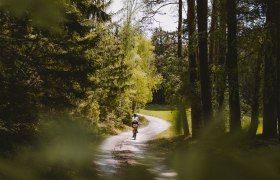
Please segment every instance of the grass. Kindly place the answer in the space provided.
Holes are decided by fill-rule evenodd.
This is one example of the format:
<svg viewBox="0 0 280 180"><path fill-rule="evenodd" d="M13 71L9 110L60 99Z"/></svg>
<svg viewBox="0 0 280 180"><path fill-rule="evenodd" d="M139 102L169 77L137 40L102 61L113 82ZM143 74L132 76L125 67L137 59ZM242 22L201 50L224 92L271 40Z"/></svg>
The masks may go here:
<svg viewBox="0 0 280 180"><path fill-rule="evenodd" d="M140 112L140 113L157 117L161 118L168 121L172 124L172 127L169 129L165 131L155 138L171 138L177 136L175 135L180 135L183 133L178 133L177 129L176 128L176 119L175 114L176 116L175 110L171 110L171 108L167 105L148 105L145 109L141 109ZM251 117L245 115L241 117L241 121L242 129L245 131L247 131L250 125L251 119ZM262 134L263 128L263 118L261 117L259 117L259 123L257 131L256 135L257 134L258 135ZM187 111L187 116L189 125L191 128L191 112L189 108ZM228 123L227 121L227 125L226 129L229 130ZM226 115L229 115L227 112Z"/></svg>
<svg viewBox="0 0 280 180"><path fill-rule="evenodd" d="M170 106L166 105L148 105L145 109L141 109L140 112L140 113L144 114L161 118L170 122L172 126L167 130L163 132L156 137L156 139L163 138L173 138L179 135L183 135L183 130L181 126L180 126L178 130L176 119L176 111L171 109ZM190 109L187 109L186 113L187 115L188 122L191 132L191 113Z"/></svg>
<svg viewBox="0 0 280 180"><path fill-rule="evenodd" d="M263 139L259 136L254 139L250 139L246 138L245 133L234 134L236 135L226 133L221 136L212 136L213 131L205 132L201 138L195 140L183 138L182 136L176 136L174 129L175 120L174 115L175 113L166 106L149 106L139 112L141 113L162 118L172 123L174 127L162 133L157 139L149 142L149 152L162 155L167 159L161 163L163 163L171 169L175 169L178 174L177 179L224 179L233 180L238 179L242 180L255 179L280 179L280 164L279 166L280 157L279 153L280 147L279 141L276 139L267 140ZM249 127L250 121L250 117L246 116L242 116L242 126L245 131ZM257 134L261 134L262 130L262 119L260 118L259 128L258 126Z"/></svg>
<svg viewBox="0 0 280 180"><path fill-rule="evenodd" d="M161 106L163 107L156 105L152 105L150 106L146 107L148 108L142 109L141 108L140 113L145 114L152 116L158 117L166 120L172 123L173 121L174 123L174 111L170 110L167 106Z"/></svg>
<svg viewBox="0 0 280 180"><path fill-rule="evenodd" d="M249 128L251 120L251 117L247 116L243 116L241 119L242 127L245 131L246 130ZM259 117L259 123L258 127L256 135L257 133L257 135L262 134L263 128L263 118L261 117Z"/></svg>
<svg viewBox="0 0 280 180"><path fill-rule="evenodd" d="M163 138L171 138L175 136L176 135L175 120L175 111L171 110L170 109L168 106L152 105L150 105L145 108L146 109L141 109L139 112L139 113L152 116L161 118L170 122L172 126L168 129L157 136L156 139Z"/></svg>

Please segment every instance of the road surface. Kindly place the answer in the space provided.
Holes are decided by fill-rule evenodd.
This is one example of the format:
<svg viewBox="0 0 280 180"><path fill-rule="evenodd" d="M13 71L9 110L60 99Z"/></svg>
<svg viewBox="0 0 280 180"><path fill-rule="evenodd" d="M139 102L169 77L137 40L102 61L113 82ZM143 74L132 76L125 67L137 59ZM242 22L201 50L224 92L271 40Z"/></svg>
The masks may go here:
<svg viewBox="0 0 280 180"><path fill-rule="evenodd" d="M157 135L166 130L170 127L170 123L162 119L151 116L139 114L140 116L144 116L149 122L147 126L139 129L136 140L132 139L132 132L125 132L108 138L104 140L99 149L99 153L95 162L99 168L101 174L109 175L109 176L117 172L118 168L122 165L126 165L126 164L130 165L137 164L139 159L144 158L144 153L146 150L146 142L152 139Z"/></svg>

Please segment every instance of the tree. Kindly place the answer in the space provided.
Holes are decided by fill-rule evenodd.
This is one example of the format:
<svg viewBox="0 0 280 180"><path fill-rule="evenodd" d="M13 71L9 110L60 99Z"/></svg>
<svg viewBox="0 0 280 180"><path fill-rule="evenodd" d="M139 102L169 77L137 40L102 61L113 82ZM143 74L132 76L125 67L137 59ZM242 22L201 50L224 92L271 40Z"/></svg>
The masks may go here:
<svg viewBox="0 0 280 180"><path fill-rule="evenodd" d="M237 27L236 6L236 1L234 0L228 0L227 3L227 9L228 15L227 19L228 31L228 37L227 35L228 43L228 49L226 63L227 71L228 75L229 91L229 98L230 120L230 131L232 132L236 132L236 131L241 129L240 110L239 88L238 77L237 56L237 37L236 39L237 33Z"/></svg>
<svg viewBox="0 0 280 180"><path fill-rule="evenodd" d="M28 1L26 6L23 7L18 5L13 1L5 1L1 6L1 15L0 19L1 25L1 53L0 57L1 63L1 86L0 91L4 98L0 101L1 106L0 111L1 117L0 121L2 131L13 134L26 134L35 132L38 121L38 107L49 107L53 109L62 108L64 109L75 106L76 101L85 97L85 89L90 86L90 82L88 78L89 73L93 71L92 62L87 56L87 50L94 46L98 38L90 32L96 21L108 19L109 16L95 4L85 0L80 2L70 1L67 3L62 2L57 4L56 1L49 1L43 9L35 10L39 2ZM95 19L89 20L90 15L98 14L102 16ZM51 15L46 17L52 10Z"/></svg>
<svg viewBox="0 0 280 180"><path fill-rule="evenodd" d="M216 0L217 15L216 13L212 14L218 16L217 29L216 33L218 35L214 37L218 38L217 39L215 44L217 49L216 56L216 63L215 61L216 70L214 74L216 93L217 115L216 117L218 122L221 126L219 127L223 128L225 119L224 114L224 100L226 85L226 73L225 69L227 42L226 34L227 20L227 14L225 10L226 8L226 0L218 0L217 2Z"/></svg>
<svg viewBox="0 0 280 180"><path fill-rule="evenodd" d="M260 93L261 73L260 75L261 70L262 60L262 56L261 54L257 57L254 71L255 78L254 85L254 89L252 99L251 109L252 107L251 116L251 120L250 127L248 132L249 136L254 137L256 134L258 128L259 120L259 109Z"/></svg>
<svg viewBox="0 0 280 180"><path fill-rule="evenodd" d="M264 83L263 114L263 135L268 138L276 136L277 132L277 98L279 101L279 95L277 91L277 76L277 63L279 55L279 47L277 43L278 36L277 27L279 27L279 19L277 14L279 10L279 2L276 0L271 0L266 3L267 7L266 22L266 39L265 44L264 65Z"/></svg>
<svg viewBox="0 0 280 180"><path fill-rule="evenodd" d="M239 82L240 104L240 108L242 116L251 116L251 123L248 130L248 134L252 138L256 136L258 125L261 121L259 121L259 114L261 114L263 107L261 102L263 98L262 94L263 68L264 52L266 51L264 47L265 33L264 27L265 23L265 13L264 6L262 1L255 1L248 0L239 2L237 10L238 24L238 39L237 43L238 53L238 68ZM248 128L245 125L244 128Z"/></svg>
<svg viewBox="0 0 280 180"><path fill-rule="evenodd" d="M211 89L208 65L208 50L207 45L208 47L207 23L208 1L206 0L197 0L197 10L198 38L199 55L200 69L200 74L201 90L202 112L203 116L203 120L207 123L212 119L213 114L211 98Z"/></svg>
<svg viewBox="0 0 280 180"><path fill-rule="evenodd" d="M177 54L177 48L178 50L177 41L177 33L173 32L172 33L164 31L160 29L156 29L154 33L153 32L152 40L153 44L155 47L155 63L157 71L161 74L162 78L162 82L160 86L160 91L161 89L164 93L164 101L168 103L172 104L173 100L181 87L181 80L180 78L181 72L179 67L182 63L178 61Z"/></svg>
<svg viewBox="0 0 280 180"><path fill-rule="evenodd" d="M144 107L145 104L151 102L152 100L152 91L157 89L158 84L161 82L161 77L156 71L154 59L154 55L153 53L154 47L151 42L148 39L144 38L142 34L138 34L135 45L135 49L136 55L134 59L134 67L132 71L133 71L131 82L133 83L131 90L131 98L135 104L136 106L134 110Z"/></svg>
<svg viewBox="0 0 280 180"><path fill-rule="evenodd" d="M278 52L277 57L277 86L278 92L277 90L278 98L277 107L278 123L278 130L279 140L280 138L280 54L279 50L276 52ZM280 48L280 20L278 15L277 18L278 16L277 25L277 35L278 49ZM279 10L280 6L279 1L277 5L277 6Z"/></svg>
<svg viewBox="0 0 280 180"><path fill-rule="evenodd" d="M182 29L183 19L182 15L183 11L183 2L182 0L178 0L178 7L179 5L178 10L178 57L179 59L183 57L183 54L182 49L183 51L182 44Z"/></svg>
<svg viewBox="0 0 280 180"><path fill-rule="evenodd" d="M209 34L209 64L212 64L216 62L217 60L218 52L218 40L217 36L218 24L218 20L219 0L213 0L212 5L211 20L211 24Z"/></svg>
<svg viewBox="0 0 280 180"><path fill-rule="evenodd" d="M177 34L178 40L178 48L177 55L182 67L186 66L186 65L183 60L183 47L182 34L183 16L182 18L183 10L183 2L184 1L180 0L178 2L178 25L178 36ZM184 131L184 135L187 136L190 134L189 129L188 120L187 122L186 105L185 98L180 98L179 101L178 105L179 117L178 117L179 119L182 123ZM187 78L185 77L185 73L182 73L181 78L183 82L182 97L186 97L187 95L186 90Z"/></svg>
<svg viewBox="0 0 280 180"><path fill-rule="evenodd" d="M201 111L200 106L201 108L200 99L198 85L198 80L197 63L196 52L197 54L196 41L196 37L195 30L196 32L195 11L195 0L188 0L187 3L188 7L187 22L187 29L189 37L188 48L189 69L190 77L190 86L191 90L190 95L191 113L192 131L192 137L197 137L199 133L199 131L201 127Z"/></svg>

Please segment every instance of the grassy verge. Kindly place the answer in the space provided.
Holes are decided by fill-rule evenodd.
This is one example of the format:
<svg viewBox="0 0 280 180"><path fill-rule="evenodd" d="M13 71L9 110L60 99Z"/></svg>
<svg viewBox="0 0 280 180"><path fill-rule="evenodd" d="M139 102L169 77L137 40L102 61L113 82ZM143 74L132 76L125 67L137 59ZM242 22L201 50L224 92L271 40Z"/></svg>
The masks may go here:
<svg viewBox="0 0 280 180"><path fill-rule="evenodd" d="M171 123L171 128L163 132L156 137L156 139L164 138L166 139L170 138L174 138L177 136L183 135L183 130L181 126L178 128L176 120L176 112L175 110L171 110L170 106L166 105L148 105L145 109L141 109L140 112L140 113L144 114L161 118ZM191 127L191 114L190 109L186 109L188 110L186 111L189 127Z"/></svg>
<svg viewBox="0 0 280 180"><path fill-rule="evenodd" d="M242 126L243 129L246 130L249 128L251 120L251 117L247 116L243 116L241 120ZM256 135L257 134L262 134L263 128L263 119L261 116L259 119L259 123L257 131Z"/></svg>
<svg viewBox="0 0 280 180"><path fill-rule="evenodd" d="M174 169L178 174L177 179L239 179L243 180L254 179L280 179L280 157L279 153L280 149L280 145L278 139L271 139L269 140L263 139L259 136L254 139L248 139L245 133L231 134L224 134L213 137L214 131L205 132L201 138L195 140L183 138L184 137L176 135L174 128L167 131L171 131L172 133L165 132L155 140L149 142L149 151L158 154L162 154L167 159L162 162L171 169ZM159 117L167 120L174 124L175 120L173 114L175 113L171 111L167 107L153 106L149 106L145 110L141 110L141 113ZM250 123L250 117L243 116L242 121L242 128L246 131ZM260 123L257 133L260 134L262 130L262 123Z"/></svg>
<svg viewBox="0 0 280 180"><path fill-rule="evenodd" d="M171 138L177 136L175 135L180 135L180 133L178 133L175 126L176 126L176 114L175 110L171 110L169 106L165 105L148 105L145 109L141 109L140 112L140 113L157 117L164 119L168 121L172 124L172 127L168 130L164 132L159 136L157 137L159 138L163 137L164 138ZM249 128L251 120L251 117L245 115L241 117L241 121L243 130L245 131ZM261 134L263 129L263 118L261 117L259 117L259 123L257 131L257 135ZM191 112L189 108L187 111L187 117L190 128L191 126ZM225 124L227 124L226 129L228 129L228 122ZM226 116L229 116L228 112L227 114L226 112Z"/></svg>
<svg viewBox="0 0 280 180"><path fill-rule="evenodd" d="M152 116L161 118L170 122L172 126L167 130L163 132L156 137L156 139L165 138L171 138L175 136L176 135L175 120L175 112L172 110L167 106L154 105L150 105L145 108L146 109L141 109L139 112L139 113Z"/></svg>

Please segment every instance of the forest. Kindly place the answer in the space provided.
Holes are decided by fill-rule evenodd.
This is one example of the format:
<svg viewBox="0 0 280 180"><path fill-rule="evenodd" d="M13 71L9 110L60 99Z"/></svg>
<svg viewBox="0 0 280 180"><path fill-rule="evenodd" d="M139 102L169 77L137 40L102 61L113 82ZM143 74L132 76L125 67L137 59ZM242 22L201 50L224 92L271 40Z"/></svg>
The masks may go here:
<svg viewBox="0 0 280 180"><path fill-rule="evenodd" d="M207 170L201 172L207 173L208 178L197 174L199 170L194 168L185 175L178 157L185 157L184 151L198 155L201 149L210 152L231 152L234 148L241 149L246 146L248 153L260 155L264 151L265 156L241 165L236 163L228 168L240 170L244 167L251 167L252 172L258 172L262 167L254 168L248 164L272 164L263 169L266 173L258 174L258 179L280 179L278 160L279 160L280 122L280 15L280 0L133 0L119 1L123 8L116 12L110 12L109 7L114 3L110 0L0 0L0 179L79 179L100 179L98 168L91 161L104 137L117 134L129 128L132 115L146 108L157 107L170 110L174 116L172 120L176 133L171 140L161 139L156 142L165 153L172 152L174 148L180 152L174 156L179 167L177 179L241 179L237 175L230 178L225 178L228 172L218 175ZM176 31L169 32L160 27L150 27L157 14L165 15L161 10L168 6L177 19ZM210 161L215 159L213 167L226 164L229 156L222 153L205 160ZM254 173L245 175L242 179L251 179ZM121 16L117 22L112 19L116 16ZM240 159L247 156L240 152ZM189 161L185 167L192 167ZM223 154L226 158L221 160Z"/></svg>

